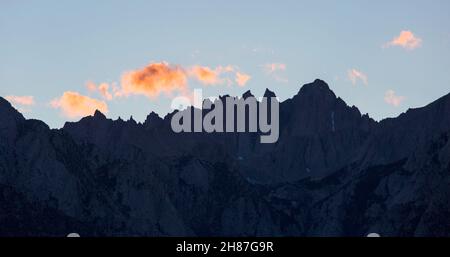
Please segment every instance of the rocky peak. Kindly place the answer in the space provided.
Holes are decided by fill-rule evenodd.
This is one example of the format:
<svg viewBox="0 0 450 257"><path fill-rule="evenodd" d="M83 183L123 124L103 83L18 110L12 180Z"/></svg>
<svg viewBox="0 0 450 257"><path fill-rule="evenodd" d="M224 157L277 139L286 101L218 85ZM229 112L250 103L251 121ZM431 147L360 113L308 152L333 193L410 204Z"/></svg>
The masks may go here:
<svg viewBox="0 0 450 257"><path fill-rule="evenodd" d="M2 97L0 97L0 114L2 118L7 117L13 118L15 120L24 120L24 118L7 100Z"/></svg>
<svg viewBox="0 0 450 257"><path fill-rule="evenodd" d="M156 113L152 111L147 117L145 123L153 122L157 120L162 120L160 116Z"/></svg>
<svg viewBox="0 0 450 257"><path fill-rule="evenodd" d="M250 97L254 97L254 96L251 92L250 90L246 91L242 96L243 99L246 99Z"/></svg>
<svg viewBox="0 0 450 257"><path fill-rule="evenodd" d="M298 94L298 96L301 96L307 98L311 98L314 100L336 98L336 96L333 91L329 88L328 84L324 81L319 79L317 79L313 82L308 84L303 85Z"/></svg>
<svg viewBox="0 0 450 257"><path fill-rule="evenodd" d="M95 119L106 119L106 117L101 111L97 110L96 110L93 116Z"/></svg>
<svg viewBox="0 0 450 257"><path fill-rule="evenodd" d="M133 125L137 125L137 123L133 117L132 115L131 115L129 120L126 122Z"/></svg>
<svg viewBox="0 0 450 257"><path fill-rule="evenodd" d="M14 141L17 134L17 129L20 123L24 123L25 119L5 98L0 97L0 141Z"/></svg>
<svg viewBox="0 0 450 257"><path fill-rule="evenodd" d="M0 97L0 108L5 107L3 106L7 106L11 107L11 105L7 100L2 97Z"/></svg>
<svg viewBox="0 0 450 257"><path fill-rule="evenodd" d="M156 127L162 124L163 123L163 119L156 113L152 111L147 117L144 123L142 124L146 127Z"/></svg>
<svg viewBox="0 0 450 257"><path fill-rule="evenodd" d="M275 97L276 97L276 94L272 91L267 88L266 89L264 93L264 97L268 98Z"/></svg>

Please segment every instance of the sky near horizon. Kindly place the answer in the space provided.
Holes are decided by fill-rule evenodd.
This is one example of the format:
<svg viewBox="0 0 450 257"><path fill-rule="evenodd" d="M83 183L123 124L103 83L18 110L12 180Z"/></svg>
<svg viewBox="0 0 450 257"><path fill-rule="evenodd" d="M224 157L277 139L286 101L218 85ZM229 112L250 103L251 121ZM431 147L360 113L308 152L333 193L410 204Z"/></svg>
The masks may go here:
<svg viewBox="0 0 450 257"><path fill-rule="evenodd" d="M202 88L204 96L239 95L250 89L256 96L261 96L267 87L283 100L294 96L303 85L319 78L326 81L335 94L377 120L396 116L410 108L421 107L450 92L450 0L413 0L375 1L371 0L267 1L96 1L1 0L0 5L0 96L5 97L28 118L41 119L54 128L62 127L65 121L73 121L98 109L103 110L110 119L121 117L126 120L132 115L135 120L143 121L152 110L163 116L170 110L171 99L178 95L190 96L193 89Z"/></svg>

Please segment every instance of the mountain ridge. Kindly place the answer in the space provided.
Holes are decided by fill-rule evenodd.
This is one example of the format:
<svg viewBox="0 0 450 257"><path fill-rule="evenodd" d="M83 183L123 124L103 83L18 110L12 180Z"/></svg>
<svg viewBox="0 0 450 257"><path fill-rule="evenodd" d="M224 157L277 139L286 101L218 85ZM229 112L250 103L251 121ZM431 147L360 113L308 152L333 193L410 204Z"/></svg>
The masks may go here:
<svg viewBox="0 0 450 257"><path fill-rule="evenodd" d="M324 81L317 80L302 87L296 95L280 103L280 138L275 144L259 144L258 133L174 133L169 126L172 113L162 117L152 111L144 123L137 123L131 118L127 121L109 119L99 111L76 122L67 122L62 129L49 129L44 122L26 119L5 100L0 97L0 195L0 235L35 235L59 236L63 233L79 232L84 236L129 236L134 235L165 236L363 236L374 231L384 236L450 236L450 223L445 215L450 214L450 108L449 94L426 106L406 112L398 117L377 122L336 96ZM266 90L265 95L274 97L276 93ZM33 219L43 219L38 227ZM252 92L245 92L242 97L249 97ZM50 214L55 220L42 218ZM16 202L7 201L10 194Z"/></svg>

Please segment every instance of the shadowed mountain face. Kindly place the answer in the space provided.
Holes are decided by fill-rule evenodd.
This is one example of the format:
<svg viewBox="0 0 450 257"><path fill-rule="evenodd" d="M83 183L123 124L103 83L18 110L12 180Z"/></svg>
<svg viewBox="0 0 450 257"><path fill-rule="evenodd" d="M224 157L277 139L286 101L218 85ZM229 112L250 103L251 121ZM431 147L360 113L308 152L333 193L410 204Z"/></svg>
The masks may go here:
<svg viewBox="0 0 450 257"><path fill-rule="evenodd" d="M0 97L0 235L19 236L29 235L63 236L73 232L86 236L309 236L364 236L372 231L385 236L450 236L450 94L422 108L410 110L396 118L376 122L336 97L325 82L317 80L302 87L298 94L280 104L280 137L276 144L260 144L257 133L173 133L170 127L171 114L163 118L152 112L142 125L132 120L108 120L100 111L75 123L67 123L62 129L52 130L40 120L26 120L5 100ZM266 96L275 96L274 92L266 91ZM244 98L251 96L251 92L245 92Z"/></svg>

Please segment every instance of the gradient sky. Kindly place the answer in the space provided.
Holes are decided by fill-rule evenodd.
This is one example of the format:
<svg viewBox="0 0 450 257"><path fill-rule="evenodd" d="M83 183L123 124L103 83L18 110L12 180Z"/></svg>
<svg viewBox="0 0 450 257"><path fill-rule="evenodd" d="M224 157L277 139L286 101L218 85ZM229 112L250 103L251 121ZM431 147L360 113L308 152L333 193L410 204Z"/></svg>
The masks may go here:
<svg viewBox="0 0 450 257"><path fill-rule="evenodd" d="M410 108L420 107L450 92L450 0L414 1L409 0L383 1L364 0L294 1L40 1L2 0L0 4L0 96L20 99L14 104L28 118L42 119L52 127L61 127L65 121L80 119L68 116L50 103L70 90L108 104L108 116L115 119L119 116L127 120L131 114L137 121L143 121L148 113L155 111L163 116L170 110L170 97L164 94L150 98L143 95L132 95L106 100L97 92L89 92L86 82L116 84L120 89L123 72L141 69L153 62L164 62L188 69L196 65L213 68L230 65L252 78L243 86L222 84L205 86L195 79L189 79L188 89L203 88L205 94L212 96L220 94L240 95L249 89L259 97L267 87L271 89L283 100L296 94L302 85L318 78L327 81L333 91L350 105L354 105L375 119L396 116ZM32 105L22 96L33 96ZM408 40L406 32L413 34Z"/></svg>

